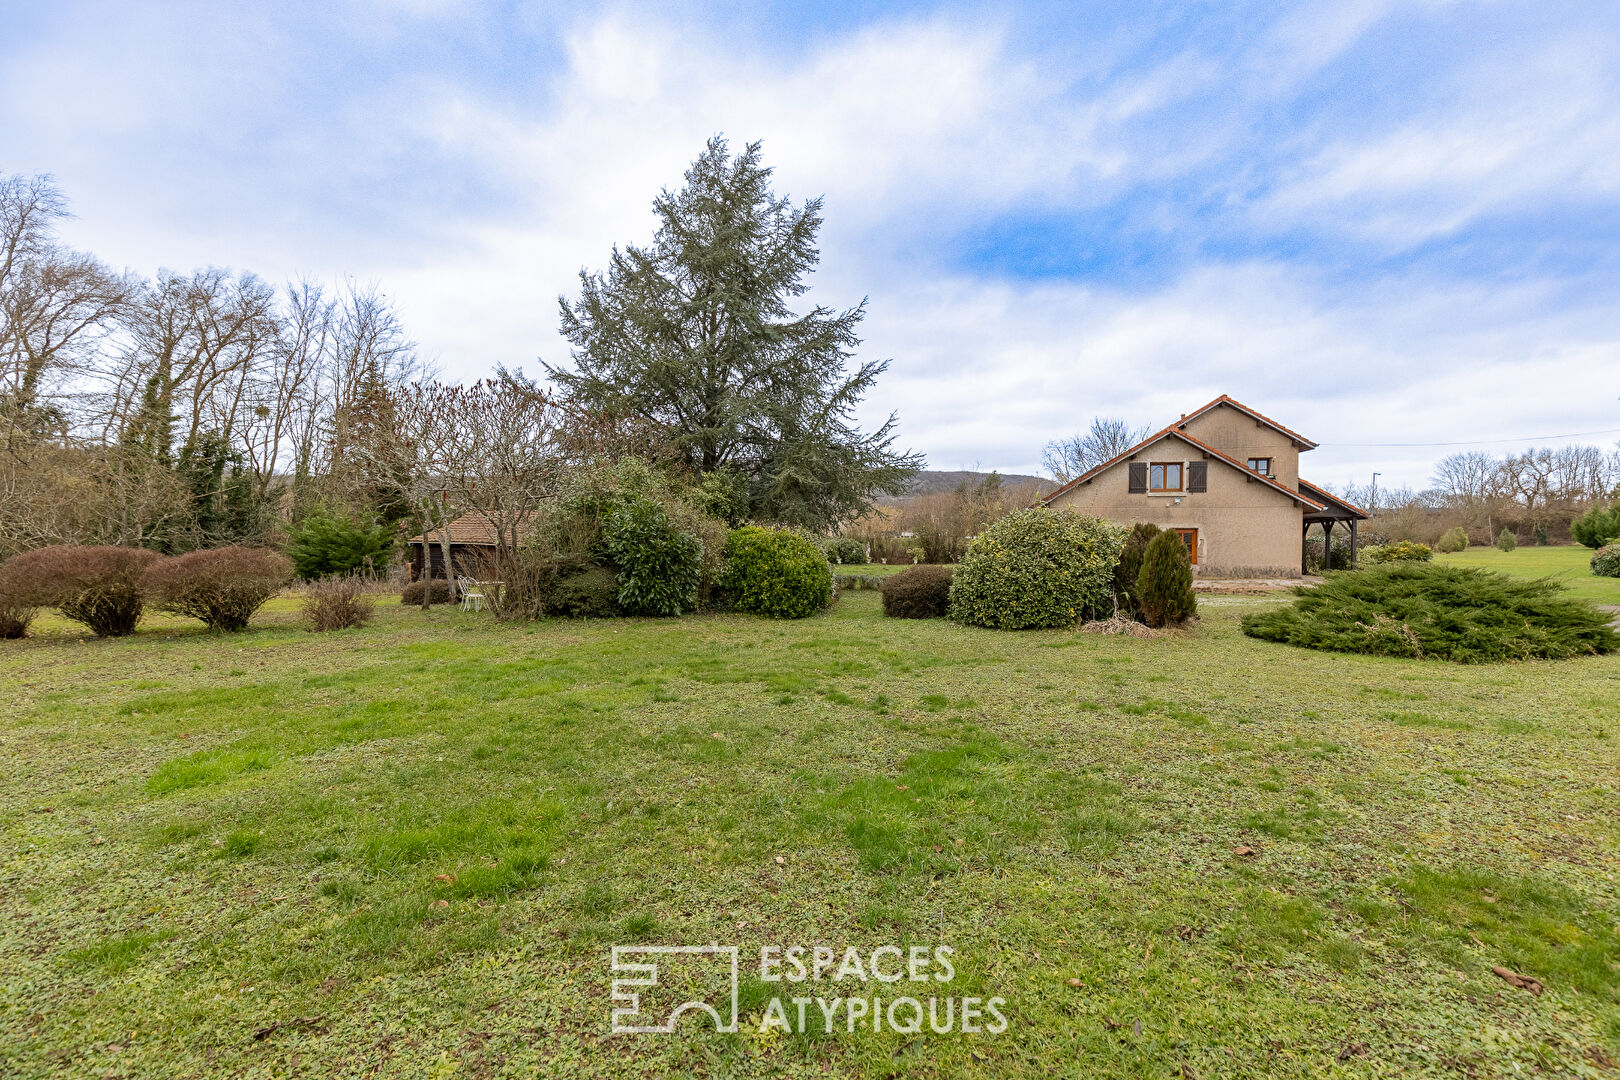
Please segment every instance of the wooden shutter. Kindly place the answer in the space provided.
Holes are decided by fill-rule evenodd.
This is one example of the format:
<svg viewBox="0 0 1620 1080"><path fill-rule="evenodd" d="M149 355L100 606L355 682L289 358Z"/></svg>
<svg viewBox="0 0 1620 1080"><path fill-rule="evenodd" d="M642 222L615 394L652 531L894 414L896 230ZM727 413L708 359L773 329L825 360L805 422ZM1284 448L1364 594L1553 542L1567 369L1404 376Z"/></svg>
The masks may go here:
<svg viewBox="0 0 1620 1080"><path fill-rule="evenodd" d="M1207 461L1194 461L1189 463L1188 470L1188 484L1187 491L1192 492L1207 492Z"/></svg>
<svg viewBox="0 0 1620 1080"><path fill-rule="evenodd" d="M1143 462L1131 462L1129 466L1129 493L1146 493L1148 484L1148 464Z"/></svg>

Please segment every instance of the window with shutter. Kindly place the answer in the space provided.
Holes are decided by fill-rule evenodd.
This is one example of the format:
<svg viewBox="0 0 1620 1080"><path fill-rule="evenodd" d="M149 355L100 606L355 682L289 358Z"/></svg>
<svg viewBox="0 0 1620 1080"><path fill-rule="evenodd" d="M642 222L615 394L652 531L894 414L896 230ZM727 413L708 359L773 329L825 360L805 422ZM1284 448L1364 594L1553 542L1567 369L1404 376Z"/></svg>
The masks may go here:
<svg viewBox="0 0 1620 1080"><path fill-rule="evenodd" d="M1188 473L1188 492L1207 492L1207 471L1208 463L1204 461L1189 462Z"/></svg>
<svg viewBox="0 0 1620 1080"><path fill-rule="evenodd" d="M1129 473L1129 493L1146 493L1148 478L1148 463L1133 462L1128 465Z"/></svg>

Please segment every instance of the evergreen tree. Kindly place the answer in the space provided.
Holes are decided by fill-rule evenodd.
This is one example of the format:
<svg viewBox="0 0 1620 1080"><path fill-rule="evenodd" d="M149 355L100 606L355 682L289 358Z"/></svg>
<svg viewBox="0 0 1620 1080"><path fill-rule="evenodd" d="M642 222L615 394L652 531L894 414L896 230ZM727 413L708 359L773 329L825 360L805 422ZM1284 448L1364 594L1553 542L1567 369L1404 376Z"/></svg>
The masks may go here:
<svg viewBox="0 0 1620 1080"><path fill-rule="evenodd" d="M1189 553L1181 536L1172 531L1161 531L1147 544L1137 582L1137 600L1146 625L1157 627L1182 622L1196 612L1196 599L1192 587L1192 573Z"/></svg>
<svg viewBox="0 0 1620 1080"><path fill-rule="evenodd" d="M548 374L576 404L607 413L640 417L669 430L687 463L700 479L724 470L745 479L750 516L825 531L862 511L881 493L901 494L922 458L893 449L894 415L873 433L861 433L851 420L853 411L889 361L865 361L848 371L866 301L840 313L819 305L798 316L789 304L807 290L803 279L817 264L822 201L815 197L796 207L772 194L757 142L733 158L724 139L715 136L687 173L685 188L663 192L653 203L661 225L650 248L613 249L607 274L581 272L581 297L561 300L562 330L572 346L573 370L546 365Z"/></svg>

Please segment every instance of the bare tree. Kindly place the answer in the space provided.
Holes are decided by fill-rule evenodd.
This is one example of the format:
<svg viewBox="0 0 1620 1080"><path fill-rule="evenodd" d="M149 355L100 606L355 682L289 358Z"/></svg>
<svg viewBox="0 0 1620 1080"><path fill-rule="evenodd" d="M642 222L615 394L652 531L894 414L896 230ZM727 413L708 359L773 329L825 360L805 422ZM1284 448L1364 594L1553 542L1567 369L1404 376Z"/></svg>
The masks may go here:
<svg viewBox="0 0 1620 1080"><path fill-rule="evenodd" d="M559 429L560 410L549 395L533 381L503 368L496 379L480 381L469 387L446 387L444 406L454 420L442 446L443 457L437 468L457 503L480 515L491 526L503 557L516 553L523 526L543 502L558 495L569 461L568 448Z"/></svg>
<svg viewBox="0 0 1620 1080"><path fill-rule="evenodd" d="M1147 427L1133 427L1124 419L1113 417L1094 417L1086 431L1047 443L1042 452L1042 467L1061 483L1065 483L1099 465L1120 455L1144 439L1152 430Z"/></svg>

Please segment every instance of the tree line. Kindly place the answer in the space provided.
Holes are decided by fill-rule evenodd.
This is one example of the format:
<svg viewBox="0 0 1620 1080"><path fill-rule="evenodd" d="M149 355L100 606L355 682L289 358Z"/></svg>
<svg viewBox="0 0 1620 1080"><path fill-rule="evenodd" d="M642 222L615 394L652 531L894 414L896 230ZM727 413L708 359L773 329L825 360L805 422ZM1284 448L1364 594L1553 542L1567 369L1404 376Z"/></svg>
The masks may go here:
<svg viewBox="0 0 1620 1080"><path fill-rule="evenodd" d="M888 361L852 361L865 308L793 310L819 258L820 199L796 205L774 196L758 143L735 153L720 137L710 141L677 191L663 191L653 203L659 226L651 246L613 249L606 273L581 272L578 298L561 298L562 330L571 347L570 364L545 364L545 385L503 368L469 386L439 381L411 339L394 304L376 286L300 279L277 287L248 272L215 268L143 276L113 269L59 239L68 202L49 176L0 176L0 557L53 543L108 544L177 552L229 544L277 545L286 529L316 512L339 513L398 535L406 528L448 542L447 522L466 513L484 514L503 543L518 544L524 521L554 496L567 469L604 458L634 456L685 475L729 521L768 520L825 533L863 513L878 495L900 493L922 459L894 447L896 417L866 433L851 418Z"/></svg>

